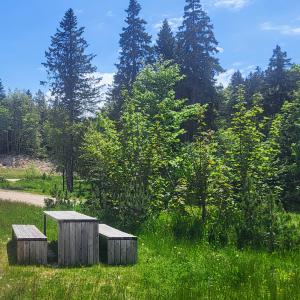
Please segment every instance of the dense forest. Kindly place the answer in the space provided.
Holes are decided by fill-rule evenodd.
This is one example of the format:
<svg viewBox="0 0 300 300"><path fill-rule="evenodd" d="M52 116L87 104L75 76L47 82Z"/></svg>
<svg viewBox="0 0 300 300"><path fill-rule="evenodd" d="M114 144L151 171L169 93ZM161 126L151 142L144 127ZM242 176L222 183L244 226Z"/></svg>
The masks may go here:
<svg viewBox="0 0 300 300"><path fill-rule="evenodd" d="M186 0L182 25L174 33L167 19L162 22L162 26L155 41L146 31L146 21L140 17L141 5L135 0L130 0L124 27L120 36L120 52L113 84L107 94L105 103L99 106L102 80L96 76L96 68L93 64L94 54L88 54L88 45L84 37L84 28L79 26L74 10L68 10L52 38L43 63L49 77L41 82L51 90L51 98L39 91L34 95L29 91L6 91L0 82L0 154L24 154L51 159L64 174L68 192L73 190L74 174L85 180L92 186L90 199L81 205L96 212L101 218L110 220L128 227L140 225L152 217L165 213L172 220L174 235L203 239L217 245L233 244L239 247L290 248L300 243L286 211L300 209L300 85L300 68L279 45L270 50L270 59L265 70L259 67L245 77L240 71L235 72L228 87L218 86L215 77L224 71L217 58L218 46L212 22L198 0Z"/></svg>

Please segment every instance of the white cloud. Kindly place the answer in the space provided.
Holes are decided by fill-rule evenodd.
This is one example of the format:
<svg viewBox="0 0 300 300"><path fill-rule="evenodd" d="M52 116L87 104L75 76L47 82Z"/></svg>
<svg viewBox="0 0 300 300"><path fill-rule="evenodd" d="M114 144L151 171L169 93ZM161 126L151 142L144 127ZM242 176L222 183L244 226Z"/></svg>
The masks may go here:
<svg viewBox="0 0 300 300"><path fill-rule="evenodd" d="M264 31L273 31L278 32L284 35L292 35L290 36L296 35L300 35L300 26L293 26L295 27L288 25L275 25L269 22L265 22L261 24L260 28Z"/></svg>
<svg viewBox="0 0 300 300"><path fill-rule="evenodd" d="M105 86L112 85L114 77L115 74L113 73L99 73L101 72L97 73L97 77L98 76L102 78L101 83L101 85L107 85Z"/></svg>
<svg viewBox="0 0 300 300"><path fill-rule="evenodd" d="M240 9L244 7L250 3L250 0L214 0L214 6L217 7L233 9Z"/></svg>
<svg viewBox="0 0 300 300"><path fill-rule="evenodd" d="M75 13L78 14L83 14L84 10L82 9L75 9Z"/></svg>
<svg viewBox="0 0 300 300"><path fill-rule="evenodd" d="M224 48L220 47L216 47L219 52L220 53L224 53Z"/></svg>
<svg viewBox="0 0 300 300"><path fill-rule="evenodd" d="M104 101L106 99L106 95L113 83L114 79L114 73L105 73L97 72L93 75L97 78L101 78L101 80L99 84L100 90L101 96L100 94L101 101Z"/></svg>
<svg viewBox="0 0 300 300"><path fill-rule="evenodd" d="M232 65L235 66L231 68L224 72L215 77L217 85L222 85L225 89L230 83L230 81L232 76L238 69L234 67L237 66L237 62ZM250 72L254 71L254 70L256 66L252 65L249 65L242 68L238 70L242 73L243 77L244 77L248 76ZM239 62L238 64L241 66L243 64Z"/></svg>
<svg viewBox="0 0 300 300"><path fill-rule="evenodd" d="M109 17L113 17L116 15L112 12L114 11L109 10L108 12L107 10L106 16Z"/></svg>
<svg viewBox="0 0 300 300"><path fill-rule="evenodd" d="M169 24L172 30L174 30L178 29L179 25L180 27L183 21L183 17L175 17L173 18L167 18ZM155 29L160 29L162 26L163 22L161 21L157 23L154 26Z"/></svg>
<svg viewBox="0 0 300 300"><path fill-rule="evenodd" d="M232 68L224 72L219 74L216 78L216 81L217 85L221 85L225 88L228 87L229 84L232 76L236 70Z"/></svg>

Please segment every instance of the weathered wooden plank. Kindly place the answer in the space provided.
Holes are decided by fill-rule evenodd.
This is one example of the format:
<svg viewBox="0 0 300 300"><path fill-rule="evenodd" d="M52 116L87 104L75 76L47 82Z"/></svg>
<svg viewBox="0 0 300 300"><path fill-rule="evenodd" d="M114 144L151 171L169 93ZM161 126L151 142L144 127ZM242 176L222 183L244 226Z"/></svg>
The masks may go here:
<svg viewBox="0 0 300 300"><path fill-rule="evenodd" d="M44 211L44 214L53 219L57 221L81 221L85 222L92 221L92 222L96 221L96 218L91 217L74 211Z"/></svg>
<svg viewBox="0 0 300 300"><path fill-rule="evenodd" d="M19 264L23 264L24 262L24 243L26 242L22 241L16 241L17 255L17 261Z"/></svg>
<svg viewBox="0 0 300 300"><path fill-rule="evenodd" d="M14 233L14 236L16 240L45 240L48 238L43 234L33 225L12 225L12 229Z"/></svg>
<svg viewBox="0 0 300 300"><path fill-rule="evenodd" d="M24 241L24 258L23 260L24 264L29 264L30 262L30 241Z"/></svg>
<svg viewBox="0 0 300 300"><path fill-rule="evenodd" d="M63 224L63 230L64 248L64 264L65 266L69 266L70 264L70 223L68 222L62 222Z"/></svg>
<svg viewBox="0 0 300 300"><path fill-rule="evenodd" d="M137 249L137 241L133 240L128 240L127 243L127 262L128 264L132 264L136 263Z"/></svg>
<svg viewBox="0 0 300 300"><path fill-rule="evenodd" d="M58 264L60 265L64 265L64 248L65 250L64 242L64 238L63 234L64 226L62 222L59 222L58 227Z"/></svg>
<svg viewBox="0 0 300 300"><path fill-rule="evenodd" d="M35 241L35 262L37 265L41 265L41 260L42 256L41 253L42 241Z"/></svg>
<svg viewBox="0 0 300 300"><path fill-rule="evenodd" d="M99 241L98 226L98 222L95 222L93 225L93 240L94 248L93 253L94 251L94 264L98 264L99 262L99 254L100 256L99 249Z"/></svg>
<svg viewBox="0 0 300 300"><path fill-rule="evenodd" d="M29 254L30 259L29 263L32 264L34 264L36 261L36 242L30 241L29 240L30 256Z"/></svg>
<svg viewBox="0 0 300 300"><path fill-rule="evenodd" d="M107 263L111 265L114 264L115 260L115 256L114 252L115 253L114 249L115 245L114 240L108 240L107 243Z"/></svg>
<svg viewBox="0 0 300 300"><path fill-rule="evenodd" d="M121 261L121 241L119 240L114 240L114 264L119 265Z"/></svg>
<svg viewBox="0 0 300 300"><path fill-rule="evenodd" d="M120 258L120 262L123 266L124 265L127 263L127 247L126 249L127 241L125 240L121 240L120 243L121 243L120 250L121 251Z"/></svg>
<svg viewBox="0 0 300 300"><path fill-rule="evenodd" d="M82 251L81 260L83 265L87 265L88 263L88 241L87 224L88 223L84 222L82 224L81 236L82 242Z"/></svg>
<svg viewBox="0 0 300 300"><path fill-rule="evenodd" d="M81 224L80 222L76 222L75 225L75 260L78 265L80 265L82 263L81 260L82 241L81 228Z"/></svg>
<svg viewBox="0 0 300 300"><path fill-rule="evenodd" d="M87 236L88 258L88 264L91 265L93 264L94 260L94 241L93 234L94 224L92 223L86 223L87 229Z"/></svg>
<svg viewBox="0 0 300 300"><path fill-rule="evenodd" d="M73 265L73 267L76 263L76 258L75 260L76 255L75 251L76 243L76 231L75 224L77 223L71 222L69 223L70 231L70 265Z"/></svg>
<svg viewBox="0 0 300 300"><path fill-rule="evenodd" d="M105 224L99 224L99 234L107 238L112 239L119 239L117 240L126 239L124 240L133 239L137 239L137 237L135 236L121 231Z"/></svg>

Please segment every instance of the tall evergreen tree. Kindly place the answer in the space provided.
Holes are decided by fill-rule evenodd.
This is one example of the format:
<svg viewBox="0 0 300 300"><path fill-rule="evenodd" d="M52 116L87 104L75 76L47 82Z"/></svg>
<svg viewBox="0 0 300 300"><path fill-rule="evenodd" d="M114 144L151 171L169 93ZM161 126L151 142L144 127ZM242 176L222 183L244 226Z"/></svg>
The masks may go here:
<svg viewBox="0 0 300 300"><path fill-rule="evenodd" d="M273 115L277 113L281 108L284 102L290 99L292 95L292 91L296 89L297 86L295 80L293 80L291 72L289 71L291 66L291 59L288 58L286 52L282 51L281 47L277 45L270 60L268 68L266 71L266 83L265 100L264 104L266 113L269 115Z"/></svg>
<svg viewBox="0 0 300 300"><path fill-rule="evenodd" d="M249 106L250 104L251 106L253 95L255 95L256 93L260 93L262 94L264 90L265 76L264 70L263 72L260 67L256 67L255 71L250 73L247 77L245 81L246 95L246 100Z"/></svg>
<svg viewBox="0 0 300 300"><path fill-rule="evenodd" d="M166 18L163 22L162 26L159 33L158 32L158 37L156 43L155 50L155 54L158 59L169 60L174 60L175 58L175 49L176 41L171 28L169 24L167 19Z"/></svg>
<svg viewBox="0 0 300 300"><path fill-rule="evenodd" d="M84 30L83 26L78 28L78 22L73 10L69 8L60 24L60 27L52 38L51 46L46 53L46 62L43 64L47 71L52 94L55 99L53 105L63 113L65 122L62 123L63 128L58 128L57 132L61 131L65 133L64 147L54 154L66 171L67 187L69 191L73 191L73 177L76 155L76 126L85 112L94 110L99 90L97 87L100 79L93 75L96 71L96 67L92 66L92 61L95 55L85 53L88 45L83 36Z"/></svg>
<svg viewBox="0 0 300 300"><path fill-rule="evenodd" d="M127 14L126 22L127 26L123 28L123 31L120 36L120 42L119 42L121 50L118 64L116 64L117 72L114 78L114 86L112 92L112 117L118 118L123 105L123 101L121 93L122 89L130 90L138 74L145 65L146 64L153 61L153 50L151 46L151 36L147 34L145 29L146 21L139 17L141 7L137 0L130 0L128 9L126 10Z"/></svg>
<svg viewBox="0 0 300 300"><path fill-rule="evenodd" d="M6 95L5 92L1 79L0 80L0 100L4 99Z"/></svg>
<svg viewBox="0 0 300 300"><path fill-rule="evenodd" d="M213 103L216 94L215 87L215 75L222 70L218 60L214 55L218 53L217 47L218 43L214 35L213 26L207 14L203 9L200 3L200 0L186 0L186 5L184 9L184 18L183 23L177 34L178 52L178 61L181 67L183 74L187 76L179 87L178 91L179 97L187 97L190 103Z"/></svg>

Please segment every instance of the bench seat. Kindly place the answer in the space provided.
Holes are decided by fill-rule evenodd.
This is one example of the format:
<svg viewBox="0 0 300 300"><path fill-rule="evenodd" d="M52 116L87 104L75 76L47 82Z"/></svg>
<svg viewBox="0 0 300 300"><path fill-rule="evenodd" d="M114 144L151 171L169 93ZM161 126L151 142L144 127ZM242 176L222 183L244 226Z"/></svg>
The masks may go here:
<svg viewBox="0 0 300 300"><path fill-rule="evenodd" d="M110 265L126 265L135 264L137 261L137 237L133 235L123 232L105 224L99 224L99 239L100 259L101 261Z"/></svg>
<svg viewBox="0 0 300 300"><path fill-rule="evenodd" d="M32 264L43 265L47 264L47 237L40 232L35 226L31 225L12 225L12 237L16 244L17 256L17 264Z"/></svg>

